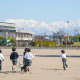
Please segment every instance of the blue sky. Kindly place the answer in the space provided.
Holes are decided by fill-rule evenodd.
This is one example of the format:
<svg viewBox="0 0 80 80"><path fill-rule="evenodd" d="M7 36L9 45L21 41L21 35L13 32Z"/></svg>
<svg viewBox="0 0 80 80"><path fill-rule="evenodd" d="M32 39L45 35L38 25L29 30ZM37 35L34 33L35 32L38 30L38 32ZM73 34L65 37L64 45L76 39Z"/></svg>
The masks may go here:
<svg viewBox="0 0 80 80"><path fill-rule="evenodd" d="M62 21L67 22L68 20L72 20L74 21L78 19L80 19L80 0L0 0L0 21L5 21L7 19L21 19L30 20L30 19L42 22L48 23Z"/></svg>

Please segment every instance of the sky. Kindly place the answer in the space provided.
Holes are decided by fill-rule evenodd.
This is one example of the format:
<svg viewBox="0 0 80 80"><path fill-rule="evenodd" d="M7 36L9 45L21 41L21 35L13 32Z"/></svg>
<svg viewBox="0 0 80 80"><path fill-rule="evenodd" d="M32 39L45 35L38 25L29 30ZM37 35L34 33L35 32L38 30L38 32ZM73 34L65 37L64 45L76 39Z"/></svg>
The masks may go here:
<svg viewBox="0 0 80 80"><path fill-rule="evenodd" d="M62 21L67 22L68 20L72 20L74 21L78 19L80 19L80 0L0 0L0 21L2 22L8 19L12 19L16 20L19 19L30 20L34 20L47 23L48 24L52 22L57 22Z"/></svg>

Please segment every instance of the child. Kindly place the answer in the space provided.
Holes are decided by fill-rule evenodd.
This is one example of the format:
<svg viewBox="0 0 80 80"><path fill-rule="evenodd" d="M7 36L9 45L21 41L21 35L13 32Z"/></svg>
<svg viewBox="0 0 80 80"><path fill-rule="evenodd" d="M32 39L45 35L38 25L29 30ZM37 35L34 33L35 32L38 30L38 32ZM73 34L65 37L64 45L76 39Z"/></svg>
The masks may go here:
<svg viewBox="0 0 80 80"><path fill-rule="evenodd" d="M17 64L18 53L16 51L15 53L16 49L17 48L13 47L12 50L13 51L10 56L10 60L12 60L13 66L12 67L12 71L13 69L15 73L16 72L16 68L15 68Z"/></svg>
<svg viewBox="0 0 80 80"><path fill-rule="evenodd" d="M28 51L25 55L25 64L22 68L21 66L21 72L23 68L25 72L27 71L31 71L29 69L31 65L32 61L32 57L33 59L35 55L34 56L31 52L30 54L31 51L32 50L28 48Z"/></svg>
<svg viewBox="0 0 80 80"><path fill-rule="evenodd" d="M1 54L2 52L1 48L0 50L0 72L1 74L2 65L2 61L4 61L4 56Z"/></svg>
<svg viewBox="0 0 80 80"><path fill-rule="evenodd" d="M28 52L28 48L25 48L25 52L23 54L23 65L25 65L25 54Z"/></svg>
<svg viewBox="0 0 80 80"><path fill-rule="evenodd" d="M69 56L71 59L71 56L67 54L66 54L64 50L61 50L61 56L63 64L63 67L65 71L67 66L68 67L66 63L66 56ZM66 66L66 67L65 68L65 66Z"/></svg>

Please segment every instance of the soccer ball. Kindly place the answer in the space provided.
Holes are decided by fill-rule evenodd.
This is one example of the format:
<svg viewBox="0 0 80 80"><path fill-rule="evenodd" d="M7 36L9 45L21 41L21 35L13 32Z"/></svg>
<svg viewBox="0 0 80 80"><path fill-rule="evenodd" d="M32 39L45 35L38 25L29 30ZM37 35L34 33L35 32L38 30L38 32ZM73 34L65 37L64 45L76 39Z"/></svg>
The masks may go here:
<svg viewBox="0 0 80 80"><path fill-rule="evenodd" d="M19 61L19 65L22 65L21 61L20 63Z"/></svg>

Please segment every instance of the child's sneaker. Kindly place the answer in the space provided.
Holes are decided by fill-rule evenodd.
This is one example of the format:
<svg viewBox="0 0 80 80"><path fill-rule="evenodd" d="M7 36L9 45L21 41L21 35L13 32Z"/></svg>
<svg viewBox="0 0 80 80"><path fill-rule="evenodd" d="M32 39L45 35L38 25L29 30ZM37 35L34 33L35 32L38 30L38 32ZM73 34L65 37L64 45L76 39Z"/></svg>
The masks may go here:
<svg viewBox="0 0 80 80"><path fill-rule="evenodd" d="M15 68L14 73L16 73L17 72Z"/></svg>
<svg viewBox="0 0 80 80"><path fill-rule="evenodd" d="M23 68L21 66L21 71L23 71Z"/></svg>
<svg viewBox="0 0 80 80"><path fill-rule="evenodd" d="M14 71L15 74L17 71Z"/></svg>
<svg viewBox="0 0 80 80"><path fill-rule="evenodd" d="M24 72L27 72L27 70L24 70Z"/></svg>
<svg viewBox="0 0 80 80"><path fill-rule="evenodd" d="M27 70L30 71L28 66Z"/></svg>
<svg viewBox="0 0 80 80"><path fill-rule="evenodd" d="M67 65L66 67L68 67Z"/></svg>
<svg viewBox="0 0 80 80"><path fill-rule="evenodd" d="M24 72L27 72L26 68L25 70L24 68Z"/></svg>
<svg viewBox="0 0 80 80"><path fill-rule="evenodd" d="M63 69L66 70L66 68Z"/></svg>

